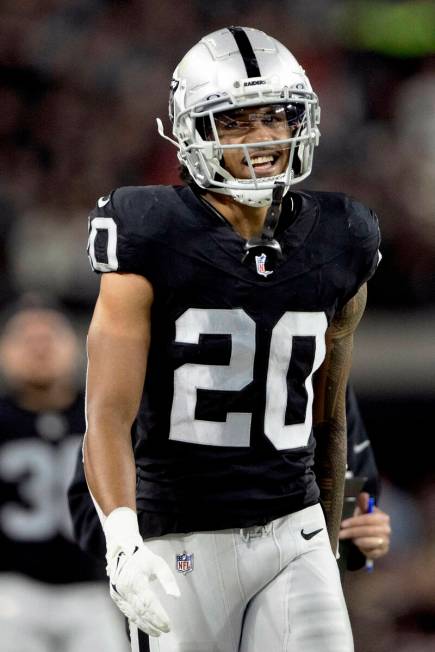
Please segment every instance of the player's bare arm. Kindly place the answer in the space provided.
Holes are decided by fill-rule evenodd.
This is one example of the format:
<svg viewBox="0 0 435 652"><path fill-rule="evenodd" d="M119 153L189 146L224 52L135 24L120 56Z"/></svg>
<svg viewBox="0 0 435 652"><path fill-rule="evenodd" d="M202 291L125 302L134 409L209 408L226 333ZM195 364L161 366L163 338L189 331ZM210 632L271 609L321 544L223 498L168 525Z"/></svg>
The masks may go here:
<svg viewBox="0 0 435 652"><path fill-rule="evenodd" d="M166 562L145 546L139 531L136 513L136 471L131 441L131 427L137 415L143 390L150 339L150 312L153 299L153 287L143 276L113 273L102 277L101 287L90 329L88 343L87 416L88 427L85 439L85 470L88 484L95 501L106 516L103 527L107 546L107 570L110 580L111 596L129 621L153 637L169 631L169 617L150 587L150 580L157 578L167 593L173 596L179 595L178 587Z"/></svg>
<svg viewBox="0 0 435 652"><path fill-rule="evenodd" d="M363 285L358 292L335 317L326 333L326 357L316 379L314 414L314 422L316 429L316 475L325 512L332 549L336 551L341 519L346 465L346 427L345 394L351 363L353 340L353 334L364 312L367 294L366 285Z"/></svg>
<svg viewBox="0 0 435 652"><path fill-rule="evenodd" d="M150 310L153 299L152 286L143 276L113 273L102 276L100 293L90 327L88 339L87 412L87 431L85 439L84 459L87 482L96 501L106 515L120 505L136 509L135 483L136 475L131 440L131 427L137 413L143 388L150 335Z"/></svg>

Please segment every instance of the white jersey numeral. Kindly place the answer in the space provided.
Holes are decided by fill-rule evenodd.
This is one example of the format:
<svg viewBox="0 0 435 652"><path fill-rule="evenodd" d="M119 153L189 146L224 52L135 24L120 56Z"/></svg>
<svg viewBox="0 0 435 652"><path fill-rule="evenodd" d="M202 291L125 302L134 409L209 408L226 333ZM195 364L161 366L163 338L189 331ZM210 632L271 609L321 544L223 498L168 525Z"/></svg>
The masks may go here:
<svg viewBox="0 0 435 652"><path fill-rule="evenodd" d="M312 410L313 396L312 375L320 366L325 356L325 342L324 335L327 325L325 313L288 312L283 315L274 328L272 333L266 389L265 434L278 450L306 446L312 427ZM285 425L285 416L288 400L290 400L286 379L289 366L292 355L293 343L296 336L305 337L310 336L315 338L315 354L312 368L305 382L305 388L307 395L307 402L304 421L289 425Z"/></svg>
<svg viewBox="0 0 435 652"><path fill-rule="evenodd" d="M59 533L71 539L72 526L67 503L67 489L72 478L78 449L81 439L78 434L70 437L55 448L43 440L34 439L9 441L0 448L0 476L3 482L17 484L20 502L11 500L0 507L0 527L6 536L16 541L43 541L52 537Z"/></svg>
<svg viewBox="0 0 435 652"><path fill-rule="evenodd" d="M214 309L189 309L176 321L176 342L198 344L200 335L222 334L231 336L231 357L228 365L185 364L174 372L174 395L171 422L170 439L192 443L225 446L249 446L251 415L247 413L229 412L225 422L206 421L195 419L196 396L198 388L213 390L239 391L253 380L253 370L255 346L255 322L241 309L230 310Z"/></svg>
<svg viewBox="0 0 435 652"><path fill-rule="evenodd" d="M95 271L105 272L116 271L119 265L116 252L117 250L117 225L113 218L109 217L95 217L90 222L90 230L88 244L88 252L92 267ZM96 239L99 231L107 231L107 247L106 251L107 257L107 262L102 262L97 259L95 248Z"/></svg>
<svg viewBox="0 0 435 652"><path fill-rule="evenodd" d="M171 416L170 439L191 443L220 446L249 447L252 414L245 412L228 412L224 421L201 420L195 417L198 390L231 391L240 391L252 382L256 349L256 323L241 309L199 309L193 308L186 311L176 322L176 343L199 344L201 335L227 335L231 345L230 361L224 365L187 363L175 370L174 377L174 395ZM324 337L327 326L326 314L322 312L286 312L275 326L272 332L266 387L265 434L277 449L289 449L307 445L312 425L312 406L313 398L312 375L320 367L325 355L325 342ZM307 398L304 416L300 423L285 425L285 418L288 402L292 400L287 387L287 375L292 357L294 337L313 337L314 355L310 368L302 381Z"/></svg>

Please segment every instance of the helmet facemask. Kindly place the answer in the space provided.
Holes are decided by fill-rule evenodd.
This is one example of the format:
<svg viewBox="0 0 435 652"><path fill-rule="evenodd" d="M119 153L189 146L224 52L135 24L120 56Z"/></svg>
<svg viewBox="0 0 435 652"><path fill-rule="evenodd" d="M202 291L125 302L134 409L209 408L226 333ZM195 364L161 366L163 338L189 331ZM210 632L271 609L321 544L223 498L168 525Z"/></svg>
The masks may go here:
<svg viewBox="0 0 435 652"><path fill-rule="evenodd" d="M199 111L190 115L195 118L195 130L197 134L194 142L187 150L186 163L189 164L189 155L197 155L205 181L204 187L213 187L213 191L232 195L234 199L253 205L262 205L269 202L271 192L267 192L265 202L264 191L271 191L277 181L285 184L286 188L309 174L310 170L307 166L308 157L303 161L303 149L310 146L308 136L312 119L309 103L304 99L297 101L264 105L253 104L224 111ZM264 138L260 139L258 125ZM244 197L246 191L254 191ZM237 163L231 166L231 159Z"/></svg>
<svg viewBox="0 0 435 652"><path fill-rule="evenodd" d="M188 169L195 182L202 188L229 195L239 202L254 206L269 205L274 184L278 181L284 184L286 188L305 179L311 172L314 147L318 144L319 133L318 129L319 111L317 100L313 93L292 94L291 99L259 104L257 98L234 105L227 101L223 110L221 102L211 101L186 110L175 117L173 133L184 134L185 138L179 140L179 159ZM259 165L252 161L262 155L262 150L276 158L277 151L288 152L287 164L277 175L269 174L264 170L257 172ZM246 172L243 176L234 176L225 166L225 152L238 153L245 162ZM253 128L253 122L264 121L264 131L270 134L269 139L250 142L246 137ZM273 122L268 128L267 120ZM252 118L251 123L245 118Z"/></svg>

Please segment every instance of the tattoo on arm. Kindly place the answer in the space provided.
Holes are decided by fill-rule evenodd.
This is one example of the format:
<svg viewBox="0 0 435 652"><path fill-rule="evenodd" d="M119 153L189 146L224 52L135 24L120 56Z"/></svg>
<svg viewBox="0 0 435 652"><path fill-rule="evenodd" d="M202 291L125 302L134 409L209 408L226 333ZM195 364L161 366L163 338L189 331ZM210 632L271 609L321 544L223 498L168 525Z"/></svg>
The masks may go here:
<svg viewBox="0 0 435 652"><path fill-rule="evenodd" d="M326 357L316 379L314 418L316 441L316 456L315 460L317 481L320 489L322 502L325 512L332 549L336 551L342 511L346 465L347 441L345 403L345 393L351 362L353 339L353 334L364 311L366 300L366 286L363 286L334 319L326 333L327 347Z"/></svg>

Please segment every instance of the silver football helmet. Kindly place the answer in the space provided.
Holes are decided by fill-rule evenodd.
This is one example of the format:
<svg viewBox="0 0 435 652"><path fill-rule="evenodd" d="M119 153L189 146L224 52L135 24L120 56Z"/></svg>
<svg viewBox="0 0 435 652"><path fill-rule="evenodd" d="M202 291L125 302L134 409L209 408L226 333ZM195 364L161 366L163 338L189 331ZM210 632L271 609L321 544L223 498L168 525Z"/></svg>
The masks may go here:
<svg viewBox="0 0 435 652"><path fill-rule="evenodd" d="M320 109L317 98L304 71L290 52L280 42L261 31L251 28L231 27L216 31L204 37L188 51L175 70L171 84L169 111L175 140L164 134L161 120L157 119L159 133L177 146L179 159L199 187L232 196L238 202L253 206L266 206L271 203L273 187L277 181L284 184L285 190L306 178L311 173L314 148L319 142ZM246 128L246 115L258 119L265 107L273 107L274 112L285 116L288 128L284 134L277 132L271 139L258 142L245 142L246 138L239 138L237 144L222 141L221 126L232 127L232 116L243 114ZM269 177L255 171L266 159L260 155L262 150L269 156L279 148L289 151L285 170ZM224 150L242 149L244 163L247 167L246 178L236 178L225 168L223 160Z"/></svg>

